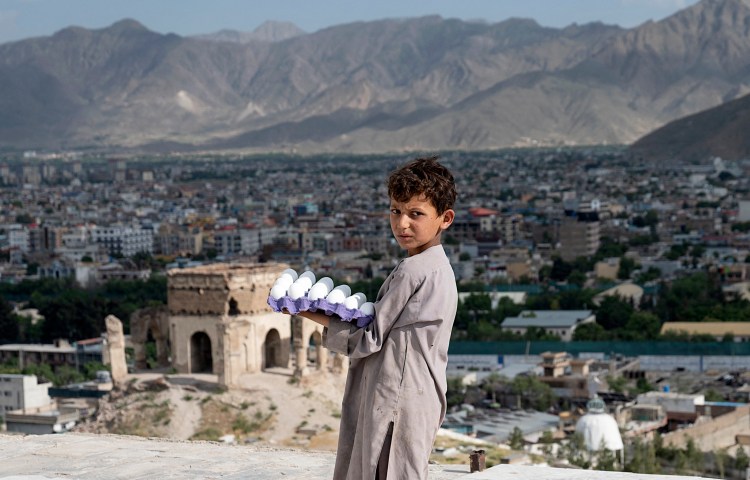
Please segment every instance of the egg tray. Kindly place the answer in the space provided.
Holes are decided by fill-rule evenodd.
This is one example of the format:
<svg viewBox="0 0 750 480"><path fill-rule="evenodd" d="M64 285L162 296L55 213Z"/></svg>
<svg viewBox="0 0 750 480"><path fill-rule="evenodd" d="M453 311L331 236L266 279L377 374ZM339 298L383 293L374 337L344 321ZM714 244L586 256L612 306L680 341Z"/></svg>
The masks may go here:
<svg viewBox="0 0 750 480"><path fill-rule="evenodd" d="M295 300L287 295L277 299L269 296L267 302L270 307L276 312L280 312L285 311L292 314L296 314L302 311L321 312L328 316L336 315L344 321L354 323L360 328L365 327L374 320L374 316L363 313L361 310L348 308L342 303L337 304L331 303L324 299L312 300L307 297L301 297Z"/></svg>

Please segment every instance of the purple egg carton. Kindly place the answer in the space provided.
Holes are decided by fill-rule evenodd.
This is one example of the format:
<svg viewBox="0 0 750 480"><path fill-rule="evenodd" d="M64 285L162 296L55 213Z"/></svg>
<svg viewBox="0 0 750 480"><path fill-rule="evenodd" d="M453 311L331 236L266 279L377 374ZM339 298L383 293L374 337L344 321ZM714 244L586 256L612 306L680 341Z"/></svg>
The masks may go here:
<svg viewBox="0 0 750 480"><path fill-rule="evenodd" d="M280 312L284 310L292 314L296 314L302 311L308 311L315 312L320 311L329 316L335 315L341 318L341 320L354 323L361 328L367 326L374 320L374 316L366 314L358 309L350 309L341 304L334 304L329 302L325 299L311 300L307 297L301 297L295 300L287 295L277 299L269 296L267 302L273 311Z"/></svg>

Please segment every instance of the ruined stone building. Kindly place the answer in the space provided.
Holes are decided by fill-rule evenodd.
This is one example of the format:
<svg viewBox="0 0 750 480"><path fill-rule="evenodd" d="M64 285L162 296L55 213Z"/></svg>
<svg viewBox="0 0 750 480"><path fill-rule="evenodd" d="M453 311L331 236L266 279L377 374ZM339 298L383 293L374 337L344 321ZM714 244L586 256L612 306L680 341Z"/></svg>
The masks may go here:
<svg viewBox="0 0 750 480"><path fill-rule="evenodd" d="M313 321L273 312L267 304L268 294L273 283L287 265L270 264L216 264L184 269L175 269L168 272L168 303L166 307L142 310L131 317L131 339L135 353L136 368L147 367L145 345L150 342L156 343L157 366L172 366L180 373L212 373L218 376L220 384L229 387L237 386L240 375L277 367L295 367L295 375L308 374L308 353L314 344L314 357L316 368L326 371L329 352L321 346L322 327ZM333 365L334 371L345 372L347 363L335 358Z"/></svg>

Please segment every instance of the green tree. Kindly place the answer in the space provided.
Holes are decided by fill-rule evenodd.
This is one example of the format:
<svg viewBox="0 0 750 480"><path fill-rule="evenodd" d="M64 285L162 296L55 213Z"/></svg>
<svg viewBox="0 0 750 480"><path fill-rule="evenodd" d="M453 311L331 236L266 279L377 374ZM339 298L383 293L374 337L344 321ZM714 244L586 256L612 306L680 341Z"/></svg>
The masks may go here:
<svg viewBox="0 0 750 480"><path fill-rule="evenodd" d="M446 396L448 409L449 408L460 405L464 402L464 397L466 390L466 388L461 377L449 377L447 380L447 391Z"/></svg>
<svg viewBox="0 0 750 480"><path fill-rule="evenodd" d="M596 322L602 326L606 330L612 330L619 329L625 326L633 313L634 307L629 301L625 300L620 297L616 296L606 296L596 310Z"/></svg>
<svg viewBox="0 0 750 480"><path fill-rule="evenodd" d="M602 326L597 323L588 323L579 326L574 330L573 341L602 341L609 340L612 336Z"/></svg>
<svg viewBox="0 0 750 480"><path fill-rule="evenodd" d="M588 452L586 448L584 436L579 432L577 432L570 436L568 440L560 450L560 455L567 460L571 464L586 469L590 468L591 465L588 459Z"/></svg>
<svg viewBox="0 0 750 480"><path fill-rule="evenodd" d="M620 260L618 272L617 277L624 280L630 278L633 271L637 268L637 263L632 259L628 257L622 257Z"/></svg>
<svg viewBox="0 0 750 480"><path fill-rule="evenodd" d="M511 382L511 389L512 393L519 396L525 409L531 407L541 411L547 411L554 402L554 395L550 387L534 376L517 375Z"/></svg>
<svg viewBox="0 0 750 480"><path fill-rule="evenodd" d="M552 432L548 431L545 431L540 439L540 443L542 443L541 451L542 451L545 457L549 458L552 456L554 439Z"/></svg>
<svg viewBox="0 0 750 480"><path fill-rule="evenodd" d="M735 451L735 456L734 467L741 472L745 472L750 465L750 459L744 449L740 444Z"/></svg>
<svg viewBox="0 0 750 480"><path fill-rule="evenodd" d="M19 319L14 313L9 303L2 297L0 297L0 344L11 343L16 343L19 339Z"/></svg>
<svg viewBox="0 0 750 480"><path fill-rule="evenodd" d="M661 326L661 322L657 316L648 312L633 312L623 328L627 340L656 340L660 334Z"/></svg>
<svg viewBox="0 0 750 480"><path fill-rule="evenodd" d="M726 468L728 459L728 455L726 449L722 449L713 452L715 464L719 474L719 478L725 478Z"/></svg>
<svg viewBox="0 0 750 480"><path fill-rule="evenodd" d="M522 450L524 445L524 439L522 430L516 425L509 436L508 440L510 448L514 450Z"/></svg>
<svg viewBox="0 0 750 480"><path fill-rule="evenodd" d="M604 443L604 440L602 440L602 444L596 453L595 458L595 469L602 471L616 471L616 458L614 452L608 449Z"/></svg>
<svg viewBox="0 0 750 480"><path fill-rule="evenodd" d="M618 393L623 393L627 384L627 379L621 376L615 377L608 375L606 378L607 383L611 391Z"/></svg>
<svg viewBox="0 0 750 480"><path fill-rule="evenodd" d="M704 456L702 452L697 448L693 439L689 438L686 445L685 450L685 455L687 460L687 464L690 469L697 472L701 471L702 467L704 463Z"/></svg>
<svg viewBox="0 0 750 480"><path fill-rule="evenodd" d="M79 383L85 380L84 375L79 372L74 368L66 365L58 366L53 379L53 383L57 386L61 386L70 384L75 383Z"/></svg>

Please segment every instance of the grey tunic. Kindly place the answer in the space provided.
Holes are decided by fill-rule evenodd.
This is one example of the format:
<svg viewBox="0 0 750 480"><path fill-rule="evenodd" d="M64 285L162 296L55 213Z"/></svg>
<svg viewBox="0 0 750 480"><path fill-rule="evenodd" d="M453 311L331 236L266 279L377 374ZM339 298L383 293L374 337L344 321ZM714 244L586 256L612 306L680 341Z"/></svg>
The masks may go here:
<svg viewBox="0 0 750 480"><path fill-rule="evenodd" d="M383 283L375 303L375 319L369 326L359 329L347 322L332 320L324 332L323 345L332 351L348 355L351 360L344 396L334 480L374 480L379 457L390 422L394 423L387 478L395 480L427 479L428 461L437 431L446 413L446 373L448 345L457 305L457 295L455 277L442 245L436 245L417 255L403 259Z"/></svg>

